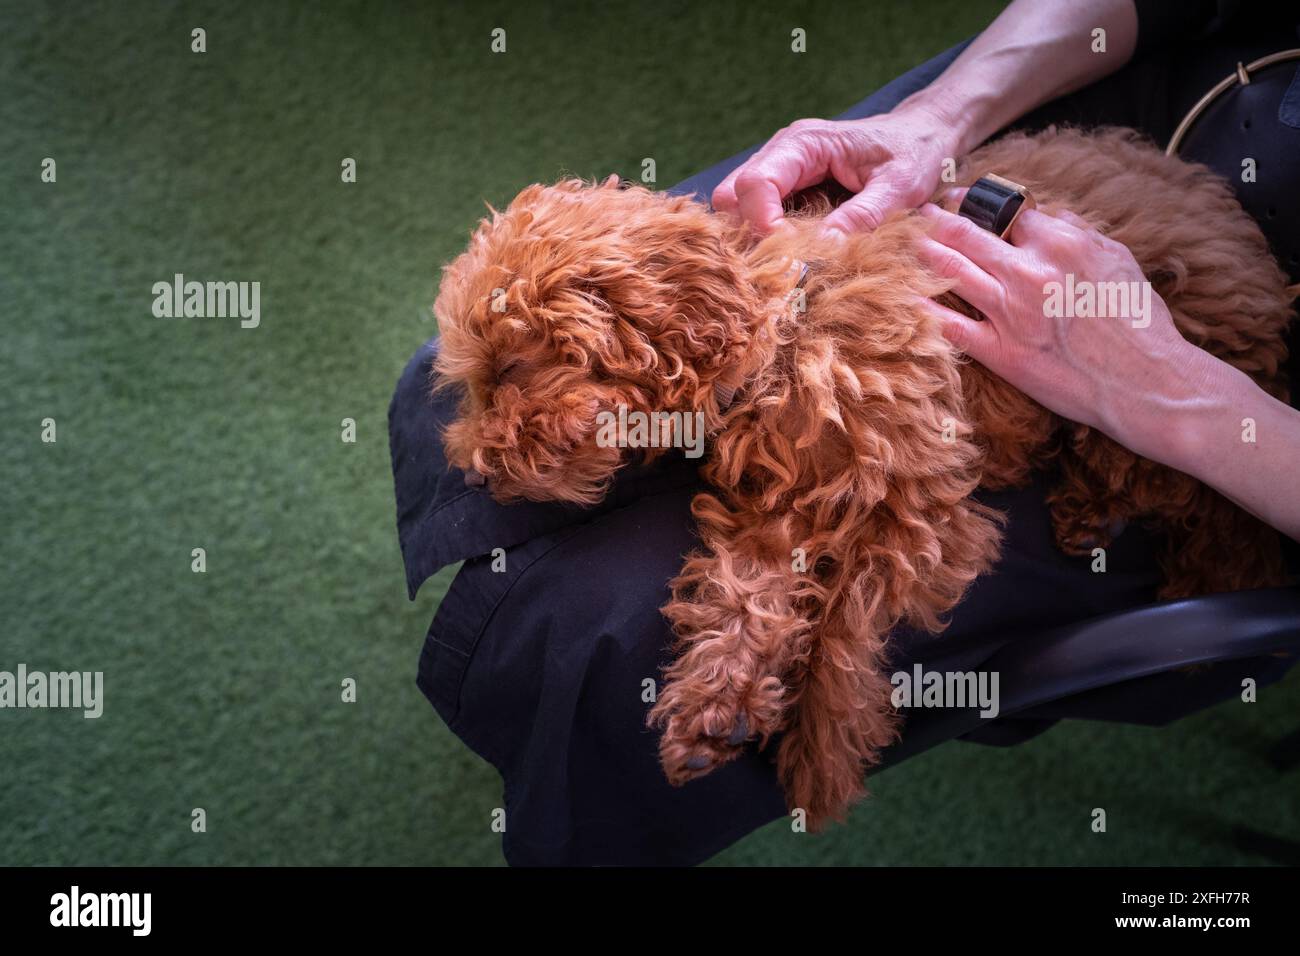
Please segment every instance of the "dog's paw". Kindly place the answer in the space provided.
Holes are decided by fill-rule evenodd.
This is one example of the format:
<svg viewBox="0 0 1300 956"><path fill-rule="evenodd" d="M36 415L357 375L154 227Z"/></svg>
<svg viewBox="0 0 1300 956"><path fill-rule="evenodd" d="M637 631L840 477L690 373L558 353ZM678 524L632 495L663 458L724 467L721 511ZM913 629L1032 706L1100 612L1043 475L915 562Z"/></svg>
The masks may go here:
<svg viewBox="0 0 1300 956"><path fill-rule="evenodd" d="M1109 548L1115 539L1124 529L1123 523L1118 521L1106 527L1086 527L1063 529L1058 529L1056 537L1058 547L1063 553L1071 556L1086 557L1092 556L1097 548Z"/></svg>
<svg viewBox="0 0 1300 956"><path fill-rule="evenodd" d="M742 694L728 690L718 694L707 688L691 688L674 681L664 689L650 715L650 723L663 729L659 749L662 767L669 782L676 787L708 773L738 756L750 740L765 746L771 736L781 730L785 706L785 689L777 678L768 676Z"/></svg>
<svg viewBox="0 0 1300 956"><path fill-rule="evenodd" d="M1081 506L1074 502L1057 502L1052 509L1052 520L1055 540L1058 548L1067 555L1088 557L1098 548L1108 548L1126 529L1128 520L1121 514L1113 513L1112 509L1085 503Z"/></svg>

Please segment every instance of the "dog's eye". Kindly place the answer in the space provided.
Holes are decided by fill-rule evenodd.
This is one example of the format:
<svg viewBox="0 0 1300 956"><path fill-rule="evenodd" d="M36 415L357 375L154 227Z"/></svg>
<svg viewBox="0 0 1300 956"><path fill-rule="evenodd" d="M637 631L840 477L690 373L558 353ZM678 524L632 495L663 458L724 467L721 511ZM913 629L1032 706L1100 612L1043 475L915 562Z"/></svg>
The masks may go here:
<svg viewBox="0 0 1300 956"><path fill-rule="evenodd" d="M497 372L497 379L499 383L506 383L510 381L512 377L517 377L522 370L519 362L510 362Z"/></svg>

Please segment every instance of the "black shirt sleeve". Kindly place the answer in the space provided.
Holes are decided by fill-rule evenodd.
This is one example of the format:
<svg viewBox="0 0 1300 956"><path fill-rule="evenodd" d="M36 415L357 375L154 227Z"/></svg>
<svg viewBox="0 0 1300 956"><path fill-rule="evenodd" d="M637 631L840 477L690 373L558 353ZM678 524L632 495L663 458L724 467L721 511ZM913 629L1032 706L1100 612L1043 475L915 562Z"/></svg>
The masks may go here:
<svg viewBox="0 0 1300 956"><path fill-rule="evenodd" d="M1234 18L1241 4L1240 0L1134 0L1138 22L1138 31L1136 52L1140 53L1156 47L1166 46L1184 40L1209 35L1222 29L1224 25Z"/></svg>

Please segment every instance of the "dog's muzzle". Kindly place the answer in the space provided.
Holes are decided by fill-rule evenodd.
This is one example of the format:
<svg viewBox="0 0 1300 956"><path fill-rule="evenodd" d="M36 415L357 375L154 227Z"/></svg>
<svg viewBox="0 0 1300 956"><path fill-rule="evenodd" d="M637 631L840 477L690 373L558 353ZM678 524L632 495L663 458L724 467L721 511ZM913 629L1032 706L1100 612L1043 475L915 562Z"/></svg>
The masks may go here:
<svg viewBox="0 0 1300 956"><path fill-rule="evenodd" d="M958 211L959 215L970 220L978 226L1007 240L1016 220L1025 209L1033 209L1036 204L1029 190L1015 182L991 174L980 178L970 187Z"/></svg>

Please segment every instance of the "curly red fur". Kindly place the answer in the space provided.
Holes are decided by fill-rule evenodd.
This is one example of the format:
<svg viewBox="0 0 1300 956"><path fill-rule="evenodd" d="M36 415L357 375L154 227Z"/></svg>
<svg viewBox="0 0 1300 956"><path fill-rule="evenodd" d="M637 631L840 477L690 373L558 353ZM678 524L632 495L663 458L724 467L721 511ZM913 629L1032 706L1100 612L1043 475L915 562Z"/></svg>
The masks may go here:
<svg viewBox="0 0 1300 956"><path fill-rule="evenodd" d="M1076 555L1107 544L1119 523L1147 521L1166 535L1166 596L1272 584L1282 575L1277 535L1186 475L1138 458L1094 430L1061 420L952 350L917 297L944 295L948 285L923 269L911 250L923 220L899 215L871 234L832 244L818 237L816 207L786 231L761 241L693 201L609 183L597 186L574 181L525 188L506 210L481 223L467 251L447 268L436 306L442 340L436 371L441 382L465 389L460 413L443 437L450 462L484 477L497 497L595 503L633 454L649 459L663 452L601 447L594 438L599 411L700 412L713 445L702 475L710 489L692 503L702 547L687 557L664 611L678 638L678 651L649 720L662 730L660 756L669 781L681 784L735 757L747 741L780 738L777 766L791 806L805 809L814 825L839 816L864 792L863 774L899 731L885 668L888 634L900 621L937 631L974 578L990 568L998 553L1000 517L971 498L977 486L1015 486L1049 463L1058 476L1050 499L1059 546ZM962 184L993 171L1027 185L1046 211L1067 207L1130 248L1189 340L1243 369L1274 395L1284 397L1282 332L1291 315L1291 295L1261 236L1225 185L1203 169L1164 156L1129 132L1050 131L1036 136L1008 136L970 155L959 173ZM791 307L799 260L813 264L802 314Z"/></svg>

